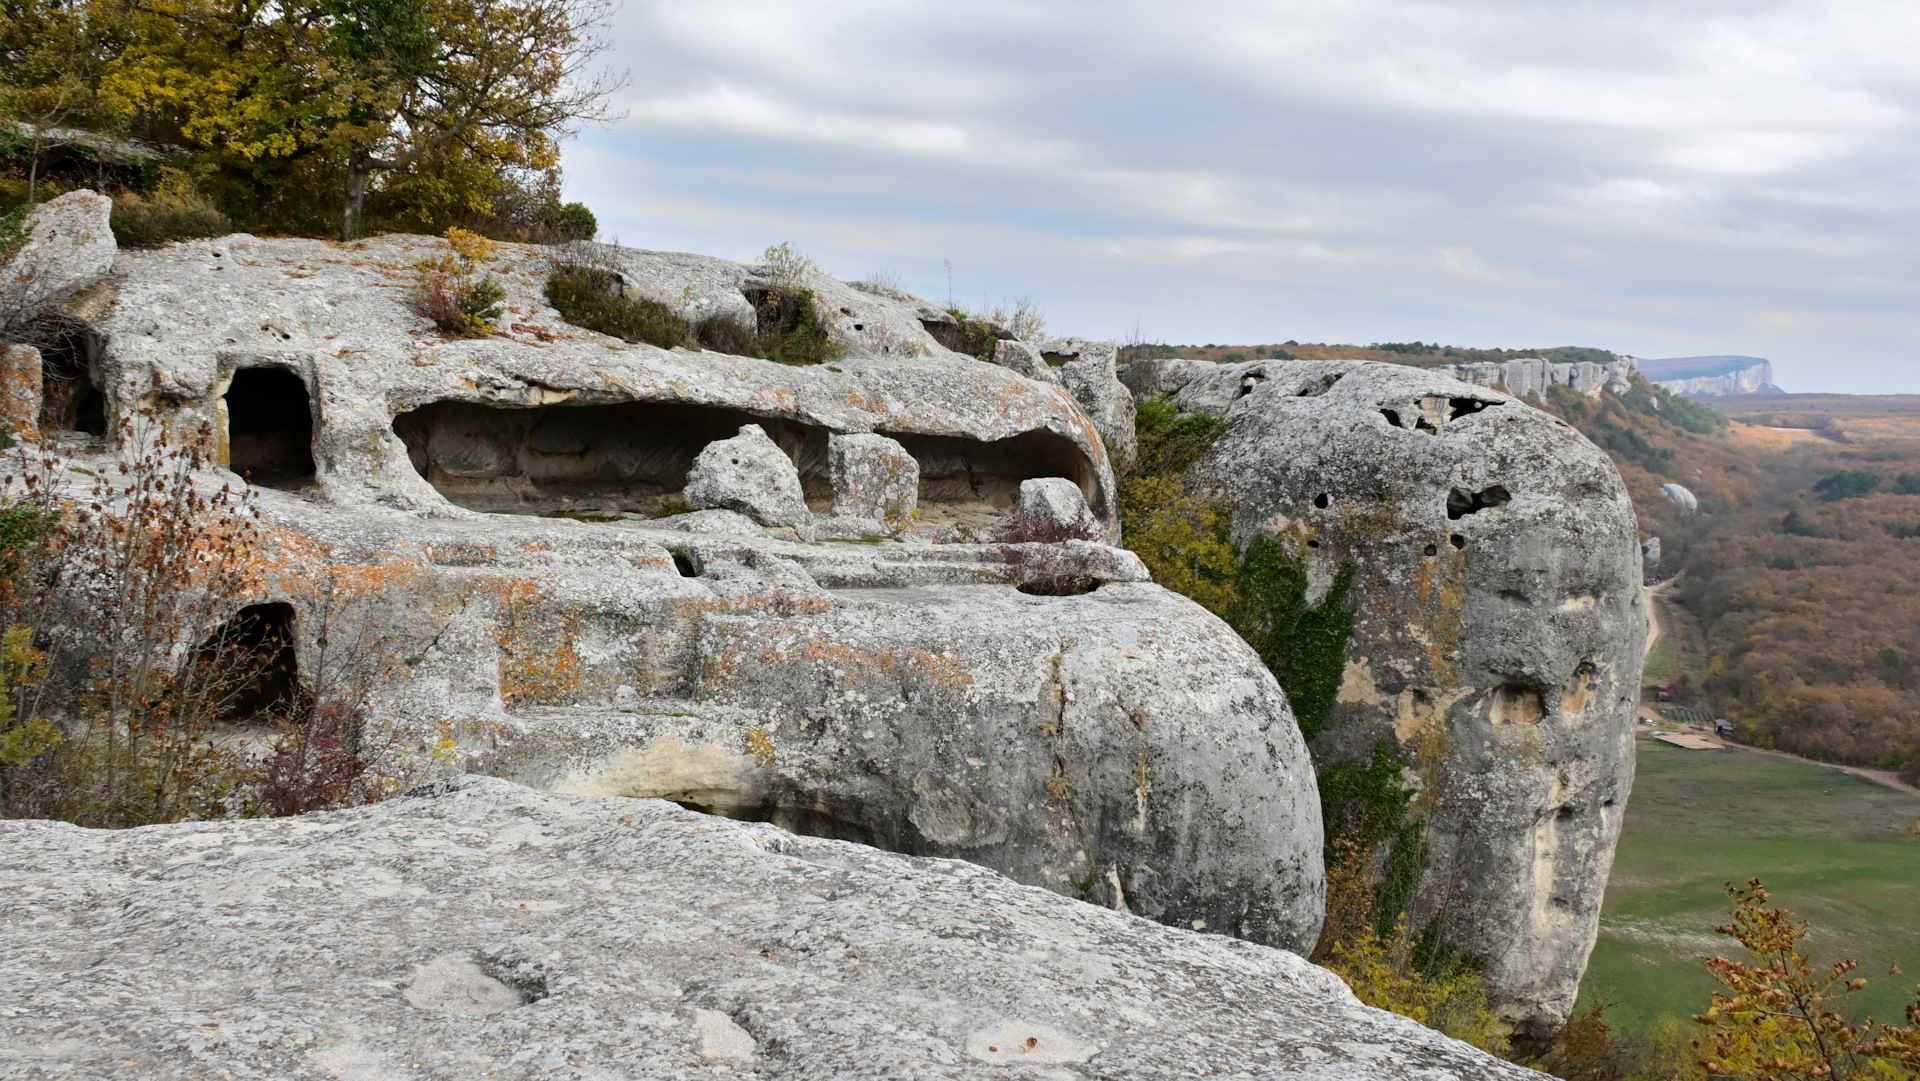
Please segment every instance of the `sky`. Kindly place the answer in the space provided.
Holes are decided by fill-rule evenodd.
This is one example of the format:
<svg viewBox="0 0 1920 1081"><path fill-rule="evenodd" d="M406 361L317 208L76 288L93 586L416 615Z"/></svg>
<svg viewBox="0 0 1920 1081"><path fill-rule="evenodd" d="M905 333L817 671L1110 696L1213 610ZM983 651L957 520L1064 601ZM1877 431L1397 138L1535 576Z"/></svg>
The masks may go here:
<svg viewBox="0 0 1920 1081"><path fill-rule="evenodd" d="M631 75L613 105L623 118L584 130L566 149L567 194L595 210L605 236L635 247L707 253L752 262L770 244L789 242L841 279L881 276L925 297L977 311L1031 296L1053 333L1186 344L1424 341L1502 349L1584 344L1649 358L1737 353L1772 359L1778 384L1793 391L1920 393L1920 4L1905 1L1379 0L1145 3L1129 0L926 3L915 0L625 0L609 20L607 61Z"/></svg>

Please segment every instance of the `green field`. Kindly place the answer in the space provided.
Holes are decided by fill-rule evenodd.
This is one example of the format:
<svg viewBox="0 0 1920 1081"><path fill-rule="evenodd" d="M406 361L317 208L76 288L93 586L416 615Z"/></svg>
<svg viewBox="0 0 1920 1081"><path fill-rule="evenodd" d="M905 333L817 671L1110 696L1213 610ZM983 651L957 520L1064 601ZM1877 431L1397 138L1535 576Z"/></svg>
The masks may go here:
<svg viewBox="0 0 1920 1081"><path fill-rule="evenodd" d="M1604 905L1600 936L1581 989L1582 1004L1607 1002L1609 1021L1627 1030L1640 1028L1668 1013L1684 1019L1704 1011L1714 984L1698 961L1703 954L1733 955L1739 944L1710 930L1726 920L1722 883L1760 877L1778 905L1814 925L1806 941L1817 964L1855 958L1869 983L1851 1012L1898 1023L1920 977L1920 840L1906 831L1920 819L1920 799L1828 768L1742 751L1688 751L1642 739L1639 744L1637 776ZM1906 975L1888 976L1890 964L1898 964Z"/></svg>

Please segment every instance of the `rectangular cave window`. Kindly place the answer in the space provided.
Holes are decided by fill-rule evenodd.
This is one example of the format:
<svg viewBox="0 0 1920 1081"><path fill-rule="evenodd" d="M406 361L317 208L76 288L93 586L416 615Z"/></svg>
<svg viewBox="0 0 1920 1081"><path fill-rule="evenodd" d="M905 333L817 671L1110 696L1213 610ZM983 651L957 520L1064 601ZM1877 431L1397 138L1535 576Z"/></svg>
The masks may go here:
<svg viewBox="0 0 1920 1081"><path fill-rule="evenodd" d="M105 436L107 429L106 401L95 378L94 369L99 350L99 336L81 320L58 316L38 322L29 335L30 342L41 351L42 394L39 426L44 431L80 432L96 437Z"/></svg>
<svg viewBox="0 0 1920 1081"><path fill-rule="evenodd" d="M312 484L316 474L311 448L313 425L310 397L304 379L289 370L268 367L237 370L224 398L226 404L230 468L255 485L292 490Z"/></svg>
<svg viewBox="0 0 1920 1081"><path fill-rule="evenodd" d="M198 679L217 698L221 720L239 722L291 717L300 693L297 659L293 642L294 608L283 601L245 606L218 628L197 653Z"/></svg>

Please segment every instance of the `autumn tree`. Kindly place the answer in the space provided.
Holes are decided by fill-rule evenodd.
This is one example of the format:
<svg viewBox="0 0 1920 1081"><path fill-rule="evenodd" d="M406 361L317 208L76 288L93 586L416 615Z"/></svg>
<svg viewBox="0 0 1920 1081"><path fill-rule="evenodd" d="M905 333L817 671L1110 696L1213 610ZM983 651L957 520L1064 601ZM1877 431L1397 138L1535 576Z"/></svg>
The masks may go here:
<svg viewBox="0 0 1920 1081"><path fill-rule="evenodd" d="M575 132L580 122L611 119L605 101L623 83L623 76L589 70L608 45L603 35L612 9L604 0L331 0L337 40L365 90L333 137L345 152L342 234L348 240L357 235L370 179L379 173L414 206L486 208L484 201L501 172L536 177L551 174L558 166L560 141Z"/></svg>
<svg viewBox="0 0 1920 1081"><path fill-rule="evenodd" d="M1920 1001L1906 1010L1912 1028L1876 1027L1871 1019L1855 1024L1837 1008L1846 996L1864 988L1867 980L1851 976L1858 964L1847 960L1823 967L1815 964L1800 944L1810 925L1793 920L1791 911L1766 907L1770 897L1757 878L1744 889L1727 885L1733 922L1714 929L1737 940L1747 949L1749 961L1710 957L1703 963L1726 991L1713 993L1709 1011L1695 1019L1710 1031L1697 1045L1708 1075L1761 1081L1846 1081L1853 1078L1907 1078L1920 1068Z"/></svg>
<svg viewBox="0 0 1920 1081"><path fill-rule="evenodd" d="M236 203L297 207L260 224L303 231L329 205L343 236L359 234L370 196L379 192L400 219L426 228L492 216L503 199L557 204L559 146L582 122L610 119L606 103L625 77L593 68L605 48L611 0L60 0L0 0L6 23L0 27L0 111L19 121L47 115L196 150L237 218L261 218Z"/></svg>

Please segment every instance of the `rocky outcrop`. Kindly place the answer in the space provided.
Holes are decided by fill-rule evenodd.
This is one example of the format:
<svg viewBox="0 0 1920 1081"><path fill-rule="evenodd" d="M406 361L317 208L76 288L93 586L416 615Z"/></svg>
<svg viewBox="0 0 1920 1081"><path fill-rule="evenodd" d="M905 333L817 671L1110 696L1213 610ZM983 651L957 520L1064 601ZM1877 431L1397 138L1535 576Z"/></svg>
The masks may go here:
<svg viewBox="0 0 1920 1081"><path fill-rule="evenodd" d="M1663 493L1685 514L1690 515L1698 511L1698 500L1694 493L1684 486L1673 483L1665 483L1660 486Z"/></svg>
<svg viewBox="0 0 1920 1081"><path fill-rule="evenodd" d="M696 457L688 473L685 493L688 505L696 509L723 509L739 511L763 526L794 526L803 524L810 515L795 464L759 425L744 425L735 437L709 442Z"/></svg>
<svg viewBox="0 0 1920 1081"><path fill-rule="evenodd" d="M34 208L26 217L27 238L12 259L0 269L0 344L12 339L58 306L100 281L111 269L117 248L109 224L111 201L89 190L78 190L63 194Z"/></svg>
<svg viewBox="0 0 1920 1081"><path fill-rule="evenodd" d="M1117 377L1117 345L1111 342L1097 342L1075 337L1044 340L1034 345L1045 364L1054 369L1060 384L1072 393L1099 432L1115 468L1124 469L1132 464L1137 450L1133 422L1134 402L1128 388Z"/></svg>
<svg viewBox="0 0 1920 1081"><path fill-rule="evenodd" d="M1755 357L1718 355L1694 357L1651 359L1640 362L1642 372L1649 380L1672 393L1698 397L1779 393L1779 388L1772 383L1772 369L1769 361Z"/></svg>
<svg viewBox="0 0 1920 1081"><path fill-rule="evenodd" d="M1442 366L1434 370L1468 383L1501 389L1519 398L1536 397L1546 394L1549 386L1560 385L1590 397L1598 397L1604 389L1617 394L1628 393L1641 362L1630 356L1621 356L1610 362L1555 362L1540 358L1521 358L1500 362L1482 362Z"/></svg>
<svg viewBox="0 0 1920 1081"><path fill-rule="evenodd" d="M1307 574L1310 601L1320 603L1347 567L1354 624L1337 701L1312 747L1317 766L1366 761L1380 743L1409 766L1429 853L1410 912L1417 929L1437 920L1448 941L1484 962L1484 975L1502 1013L1526 1034L1550 1033L1568 1015L1595 935L1602 896L1633 773L1632 724L1645 632L1635 517L1621 480L1606 456L1565 423L1510 396L1418 369L1364 362L1268 362L1172 370L1183 378L1172 400L1184 411L1214 412L1232 423L1191 477L1230 498L1237 545L1271 537Z"/></svg>
<svg viewBox="0 0 1920 1081"><path fill-rule="evenodd" d="M910 858L687 813L659 801L565 798L486 778L461 778L374 807L306 817L95 831L49 822L0 822L0 891L12 916L0 929L0 965L9 975L0 1010L0 1073L25 1077L676 1077L847 1078L939 1077L1174 1078L1206 1073L1329 1079L1518 1079L1532 1075L1402 1018L1359 1005L1335 977L1285 952L1156 924L1022 886L965 863Z"/></svg>
<svg viewBox="0 0 1920 1081"><path fill-rule="evenodd" d="M508 246L486 268L509 292L495 335L448 340L413 309L413 262L445 251L441 241L401 236L349 244L236 236L120 255L113 294L83 321L95 352L88 371L113 423L158 421L186 440L211 430L231 471L203 478L211 488L251 476L268 539L254 604L284 606L300 681L337 686L336 665L353 664L381 727L374 739L407 771L478 770L568 792L671 798L700 809L920 855L955 856L1100 905L1296 949L1310 948L1322 919L1321 822L1307 754L1278 685L1223 622L1152 583L1135 555L1099 542L1118 530L1113 478L1100 435L1065 389L941 349L910 300L818 279L810 284L842 355L818 367L626 343L564 324L544 300L544 275L573 258L616 270L626 293L670 298L689 316L753 319L757 272L719 259L612 249L559 252ZM999 538L1036 479L1087 526L1072 538ZM113 469L113 450L72 431L59 439L85 470Z"/></svg>

